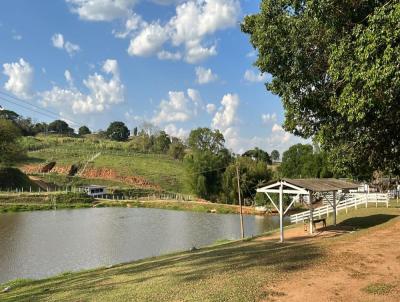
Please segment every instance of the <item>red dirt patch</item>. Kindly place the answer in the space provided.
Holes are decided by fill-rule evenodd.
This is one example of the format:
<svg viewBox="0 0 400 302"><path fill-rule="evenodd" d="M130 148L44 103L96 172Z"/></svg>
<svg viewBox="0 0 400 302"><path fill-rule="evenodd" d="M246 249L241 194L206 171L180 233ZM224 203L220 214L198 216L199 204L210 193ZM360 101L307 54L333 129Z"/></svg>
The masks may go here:
<svg viewBox="0 0 400 302"><path fill-rule="evenodd" d="M85 178L94 178L112 180L120 181L128 184L143 188L153 189L161 191L161 187L150 182L146 179L142 177L138 176L122 176L116 171L112 169L103 167L101 168L86 168L84 172L81 176ZM41 173L42 165L26 165L20 168L24 173L28 174L37 173ZM56 165L52 170L52 172L68 175L71 168L70 164L67 166Z"/></svg>

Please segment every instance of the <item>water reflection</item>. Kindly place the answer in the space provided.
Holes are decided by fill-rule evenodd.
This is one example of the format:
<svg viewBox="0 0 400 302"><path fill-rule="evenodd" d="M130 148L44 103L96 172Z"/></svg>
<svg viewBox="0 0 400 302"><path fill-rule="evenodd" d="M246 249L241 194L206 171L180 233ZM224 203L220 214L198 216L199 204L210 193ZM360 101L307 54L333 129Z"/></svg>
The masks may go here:
<svg viewBox="0 0 400 302"><path fill-rule="evenodd" d="M78 270L125 262L175 251L186 250L194 246L201 247L222 239L238 239L240 232L239 215L224 215L150 209L107 208L97 209L65 210L0 214L0 283L16 278L39 278L49 276L67 271ZM278 217L244 216L245 236L251 236L279 227Z"/></svg>

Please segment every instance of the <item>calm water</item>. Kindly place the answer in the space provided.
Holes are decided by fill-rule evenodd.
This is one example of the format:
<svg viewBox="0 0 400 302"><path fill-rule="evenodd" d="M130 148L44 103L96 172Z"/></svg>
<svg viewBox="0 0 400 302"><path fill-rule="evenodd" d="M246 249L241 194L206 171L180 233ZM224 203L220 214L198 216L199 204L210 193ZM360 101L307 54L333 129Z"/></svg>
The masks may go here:
<svg viewBox="0 0 400 302"><path fill-rule="evenodd" d="M239 237L239 215L224 215L150 209L108 208L91 209L46 211L0 214L0 283L17 278L41 278L69 271L98 267L164 254L170 252L189 249L194 246L199 247L211 244L220 239L234 239ZM270 217L245 216L244 220L246 237L279 227L279 217Z"/></svg>

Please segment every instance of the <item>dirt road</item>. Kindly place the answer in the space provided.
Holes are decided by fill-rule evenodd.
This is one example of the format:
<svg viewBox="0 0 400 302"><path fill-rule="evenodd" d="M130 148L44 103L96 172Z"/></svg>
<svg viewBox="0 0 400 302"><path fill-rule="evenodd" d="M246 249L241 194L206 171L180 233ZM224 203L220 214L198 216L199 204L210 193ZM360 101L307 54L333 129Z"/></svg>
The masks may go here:
<svg viewBox="0 0 400 302"><path fill-rule="evenodd" d="M327 250L327 259L311 267L289 274L288 278L267 286L278 294L274 297L270 297L268 301L317 301L321 302L328 301L344 301L348 302L359 301L379 301L396 302L400 301L400 218L391 221L389 226L373 228L360 233L331 240L324 245ZM325 236L333 236L334 232L324 232L311 239L305 234L304 240L321 240ZM298 237L301 230L297 228L287 232L287 239Z"/></svg>

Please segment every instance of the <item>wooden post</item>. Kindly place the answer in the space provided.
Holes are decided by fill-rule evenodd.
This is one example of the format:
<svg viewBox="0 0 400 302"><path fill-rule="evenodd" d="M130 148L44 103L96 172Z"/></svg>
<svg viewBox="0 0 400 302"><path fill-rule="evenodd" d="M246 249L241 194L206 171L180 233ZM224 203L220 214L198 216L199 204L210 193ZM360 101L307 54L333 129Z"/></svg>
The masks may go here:
<svg viewBox="0 0 400 302"><path fill-rule="evenodd" d="M310 210L309 225L309 232L311 236L313 233L313 215L312 198L312 192L310 192L309 195L309 206Z"/></svg>
<svg viewBox="0 0 400 302"><path fill-rule="evenodd" d="M331 192L333 193L333 201L332 199L333 207L333 224L335 227L337 222L336 215L337 217L336 206L336 191Z"/></svg>
<svg viewBox="0 0 400 302"><path fill-rule="evenodd" d="M279 192L279 206L280 224L280 242L284 242L283 222L283 184L281 181Z"/></svg>
<svg viewBox="0 0 400 302"><path fill-rule="evenodd" d="M243 221L242 208L241 195L240 184L239 171L238 166L236 166L237 180L238 190L238 194L240 210L240 223L241 235L241 239L245 238L244 237L244 230Z"/></svg>

